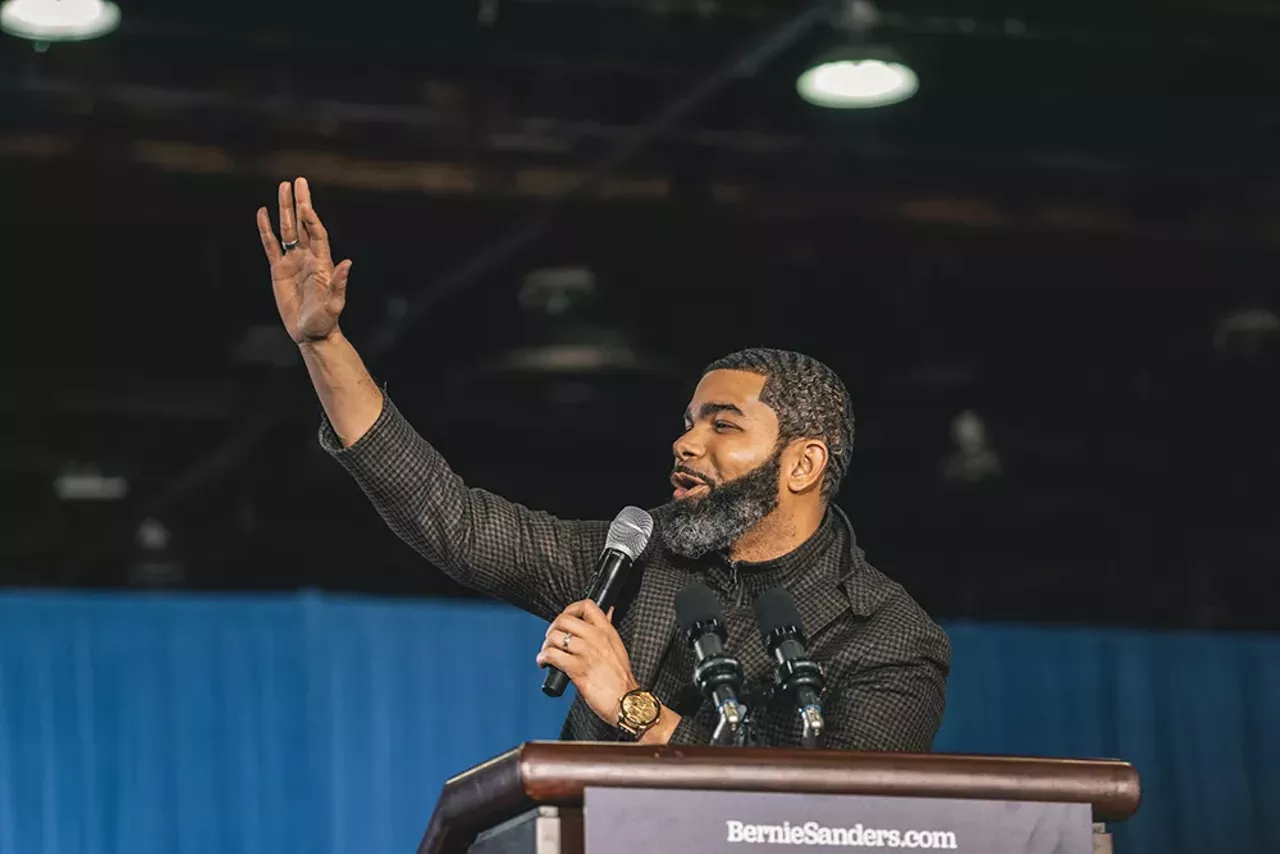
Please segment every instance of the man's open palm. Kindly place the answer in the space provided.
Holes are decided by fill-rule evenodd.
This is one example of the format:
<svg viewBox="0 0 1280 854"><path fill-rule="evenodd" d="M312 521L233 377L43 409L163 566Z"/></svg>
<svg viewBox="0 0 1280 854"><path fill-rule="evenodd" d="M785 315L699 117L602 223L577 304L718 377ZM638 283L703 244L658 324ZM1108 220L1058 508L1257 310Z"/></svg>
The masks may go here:
<svg viewBox="0 0 1280 854"><path fill-rule="evenodd" d="M347 281L351 262L346 259L335 267L331 259L328 235L313 207L307 180L300 177L293 183L281 182L278 191L280 239L273 233L268 211L264 206L257 211L257 223L263 247L270 264L274 294L281 318L290 336L298 343L323 340L337 329L339 316L344 306Z"/></svg>

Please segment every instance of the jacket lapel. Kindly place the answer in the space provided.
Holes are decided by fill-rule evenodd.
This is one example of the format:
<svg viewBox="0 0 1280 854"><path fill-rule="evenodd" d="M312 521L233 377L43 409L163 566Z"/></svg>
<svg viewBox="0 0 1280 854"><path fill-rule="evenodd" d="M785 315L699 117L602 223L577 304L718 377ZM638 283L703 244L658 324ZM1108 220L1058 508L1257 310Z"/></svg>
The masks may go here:
<svg viewBox="0 0 1280 854"><path fill-rule="evenodd" d="M655 559L644 568L639 592L628 615L631 621L630 632L632 641L628 649L633 673L642 687L652 688L663 657L678 629L674 607L676 595L689 580L687 574L678 570L661 559Z"/></svg>

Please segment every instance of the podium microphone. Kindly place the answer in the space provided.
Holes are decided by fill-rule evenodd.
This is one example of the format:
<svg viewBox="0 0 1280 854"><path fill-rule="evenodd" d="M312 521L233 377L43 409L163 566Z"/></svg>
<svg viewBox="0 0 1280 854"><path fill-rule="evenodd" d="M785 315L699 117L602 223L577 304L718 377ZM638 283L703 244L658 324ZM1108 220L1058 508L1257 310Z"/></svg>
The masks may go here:
<svg viewBox="0 0 1280 854"><path fill-rule="evenodd" d="M675 601L676 616L689 644L694 649L696 660L693 682L718 710L719 722L712 737L712 744L729 744L742 743L745 727L746 710L737 697L743 683L743 673L740 663L728 654L725 646L727 638L722 609L714 593L704 584L697 582L686 587L677 594Z"/></svg>
<svg viewBox="0 0 1280 854"><path fill-rule="evenodd" d="M820 698L826 684L821 667L808 657L802 621L792 595L786 589L776 588L764 593L755 601L754 610L765 647L778 663L775 689L796 705L803 727L803 743L805 747L818 747L825 730Z"/></svg>
<svg viewBox="0 0 1280 854"><path fill-rule="evenodd" d="M588 597L606 612L612 607L634 562L644 550L653 532L655 522L649 513L639 507L627 506L620 511L609 527L604 548L597 561ZM569 683L568 675L550 665L542 687L543 694L553 697L561 697Z"/></svg>

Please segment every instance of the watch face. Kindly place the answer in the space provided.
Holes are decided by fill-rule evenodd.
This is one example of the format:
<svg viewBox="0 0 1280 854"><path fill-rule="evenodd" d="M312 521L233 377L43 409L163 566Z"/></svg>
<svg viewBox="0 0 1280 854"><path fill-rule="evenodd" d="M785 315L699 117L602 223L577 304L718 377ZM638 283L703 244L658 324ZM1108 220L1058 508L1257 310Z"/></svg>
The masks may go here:
<svg viewBox="0 0 1280 854"><path fill-rule="evenodd" d="M622 708L625 716L641 725L646 725L652 722L657 716L659 707L655 697L647 692L638 692L624 696L622 703Z"/></svg>

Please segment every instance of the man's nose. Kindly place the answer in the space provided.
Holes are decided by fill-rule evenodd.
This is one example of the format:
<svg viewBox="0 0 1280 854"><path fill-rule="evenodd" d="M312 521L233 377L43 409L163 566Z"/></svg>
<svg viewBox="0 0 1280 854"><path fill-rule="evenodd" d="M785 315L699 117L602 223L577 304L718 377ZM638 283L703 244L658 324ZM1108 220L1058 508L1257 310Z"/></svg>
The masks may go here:
<svg viewBox="0 0 1280 854"><path fill-rule="evenodd" d="M688 430L674 442L672 447L674 455L677 461L683 461L702 456L705 450L701 442L697 441L696 431Z"/></svg>

